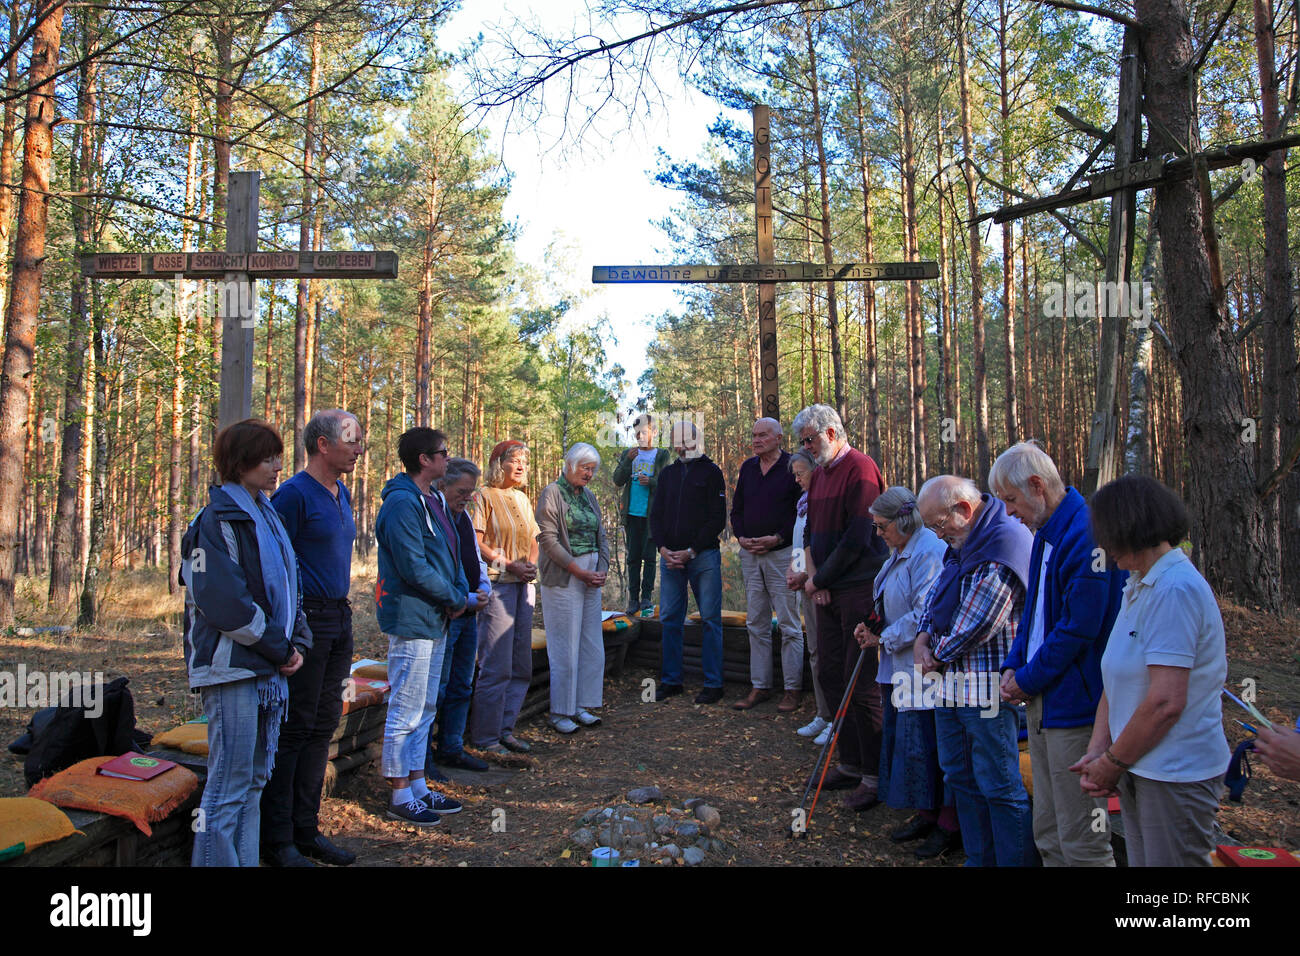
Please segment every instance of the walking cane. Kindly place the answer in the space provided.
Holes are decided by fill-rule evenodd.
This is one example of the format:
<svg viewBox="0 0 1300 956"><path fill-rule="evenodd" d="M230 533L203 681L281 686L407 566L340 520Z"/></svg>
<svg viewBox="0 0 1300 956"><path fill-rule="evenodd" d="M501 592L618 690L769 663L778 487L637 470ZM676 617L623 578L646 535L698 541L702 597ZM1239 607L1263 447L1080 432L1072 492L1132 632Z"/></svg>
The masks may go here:
<svg viewBox="0 0 1300 956"><path fill-rule="evenodd" d="M787 827L787 838L806 837L807 827L815 810L824 778L829 768L829 756L834 750L847 710L848 704L856 685L868 648L860 648L860 653L852 673L851 679L833 719L832 731L823 747L809 779L798 809L802 811L807 800L809 792L813 790L815 779L816 785L812 805L808 810L801 830L795 831L793 820ZM821 768L820 776L817 769L820 764Z"/></svg>

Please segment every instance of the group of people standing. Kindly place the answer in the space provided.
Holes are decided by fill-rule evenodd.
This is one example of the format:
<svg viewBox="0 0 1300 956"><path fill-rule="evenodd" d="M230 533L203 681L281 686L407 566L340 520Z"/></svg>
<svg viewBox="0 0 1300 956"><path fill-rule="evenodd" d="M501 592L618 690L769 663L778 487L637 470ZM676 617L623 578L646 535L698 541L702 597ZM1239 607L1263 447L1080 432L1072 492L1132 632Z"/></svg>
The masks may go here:
<svg viewBox="0 0 1300 956"><path fill-rule="evenodd" d="M774 630L781 639L782 712L799 709L804 655L802 613L813 667L817 715L797 732L825 745L834 715L842 708L835 757L821 785L849 790L841 805L862 812L882 802L917 814L890 836L899 843L921 840L915 855L933 858L963 843L969 865L1113 866L1106 798L1119 797L1130 866L1207 865L1214 842L1214 814L1229 758L1219 696L1227 671L1223 623L1211 590L1180 547L1189 529L1186 509L1172 491L1148 476L1124 476L1098 490L1090 503L1062 481L1053 460L1034 442L1018 443L995 460L985 494L969 478L941 474L918 488L885 487L876 462L851 446L836 410L816 403L793 418L794 454L782 450L783 426L768 418L755 422L751 456L739 469L730 515L746 586L752 691L733 707L748 711L774 695ZM684 421L672 427L673 463L653 465L658 487L649 507L649 531L660 555L663 652L659 701L681 692L682 621L688 583L702 615L703 704L722 697L719 537L725 528L725 492L720 470L702 453L698 428ZM1020 737L1027 737L1034 787L1032 807L1018 766ZM648 419L639 426L637 458L651 445Z"/></svg>
<svg viewBox="0 0 1300 956"><path fill-rule="evenodd" d="M1212 592L1180 547L1189 527L1183 502L1151 477L1126 476L1101 487L1089 502L1063 483L1052 459L1034 443L1018 443L994 461L986 494L964 476L933 476L917 490L885 486L876 462L850 445L837 412L817 403L794 417L795 453L783 451L780 422L758 419L729 512L745 581L752 689L734 708L749 711L772 698L779 655L783 713L800 709L806 626L818 713L799 733L824 744L838 713L837 759L821 785L849 790L842 806L862 812L882 802L917 813L891 837L927 858L964 843L969 865L1113 865L1105 799L1118 796L1130 865L1204 865L1214 844L1214 815L1228 758L1219 697L1227 673L1223 623ZM563 735L600 722L604 665L600 598L609 568L609 545L591 483L602 463L596 448L581 442L566 451L560 475L529 505L527 445L510 439L492 449L483 488L476 463L452 456L442 431L416 426L399 437L402 470L386 483L377 519L376 618L388 642L389 699L381 764L391 790L388 817L427 828L462 805L427 785L445 779L435 766L487 769L464 745L497 755L530 750L513 732L531 677L534 586L541 585L550 672L550 725ZM350 582L355 525L346 484L364 445L357 418L339 409L316 413L304 431L308 467L276 489L284 448L275 428L254 418L229 426L215 439L214 458L221 481L184 536L185 651L191 689L202 693L210 755L193 865L347 865L356 858L318 832L320 791L353 654ZM669 432L673 455L654 447L654 422L648 414L636 422L638 446L622 455L615 470L629 546L629 613L644 610L653 596L657 552L663 651L658 702L683 692L683 634L688 588L695 594L703 629L701 705L723 698L720 539L728 521L724 475L703 452L699 427L681 420ZM1260 733L1264 760L1300 777L1300 745L1286 735ZM1026 734L1035 787L1032 809L1019 770L1017 738Z"/></svg>
<svg viewBox="0 0 1300 956"><path fill-rule="evenodd" d="M551 725L564 734L599 722L604 664L599 593L609 564L603 521L588 484L601 463L595 448L580 442L565 455L563 473L542 491L535 510L522 490L530 464L525 443L505 440L492 449L484 487L477 464L451 455L444 433L418 426L400 435L397 451L403 469L385 484L375 526L378 556L375 602L377 621L388 642L388 704L380 767L391 791L387 817L427 828L461 809L460 802L427 786L447 779L438 767L483 771L490 765L465 750L466 741L487 754L526 753L531 746L514 735L515 722L531 680L534 582L542 584L551 672ZM185 535L182 580L186 590L185 649L190 688L201 694L208 723L208 773L192 859L195 866L352 864L356 857L319 833L318 814L330 739L339 725L352 660L351 555L357 529L343 475L351 473L365 445L357 418L339 409L316 413L304 430L308 466L277 489L284 445L272 425L252 418L222 429L213 454L221 481Z"/></svg>

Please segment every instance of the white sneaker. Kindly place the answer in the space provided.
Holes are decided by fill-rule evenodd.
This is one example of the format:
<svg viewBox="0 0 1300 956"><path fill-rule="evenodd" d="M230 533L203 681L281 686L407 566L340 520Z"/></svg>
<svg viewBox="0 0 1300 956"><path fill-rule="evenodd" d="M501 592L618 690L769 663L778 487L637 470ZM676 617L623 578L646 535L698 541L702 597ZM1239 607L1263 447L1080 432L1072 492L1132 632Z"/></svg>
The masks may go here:
<svg viewBox="0 0 1300 956"><path fill-rule="evenodd" d="M809 723L801 728L797 729L796 733L805 737L816 737L828 726L828 722L818 715Z"/></svg>
<svg viewBox="0 0 1300 956"><path fill-rule="evenodd" d="M831 726L827 725L812 742L817 746L825 746L829 740L831 735Z"/></svg>
<svg viewBox="0 0 1300 956"><path fill-rule="evenodd" d="M562 734L571 734L577 731L579 728L578 724L566 716L551 714L547 719L549 725Z"/></svg>

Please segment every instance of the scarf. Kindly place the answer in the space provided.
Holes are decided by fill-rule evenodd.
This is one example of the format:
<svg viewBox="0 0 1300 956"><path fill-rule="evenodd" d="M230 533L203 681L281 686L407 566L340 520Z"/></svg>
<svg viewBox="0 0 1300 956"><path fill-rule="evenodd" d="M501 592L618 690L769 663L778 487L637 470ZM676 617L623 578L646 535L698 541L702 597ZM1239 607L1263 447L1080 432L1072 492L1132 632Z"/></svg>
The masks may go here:
<svg viewBox="0 0 1300 956"><path fill-rule="evenodd" d="M796 510L797 517L802 517L806 518L808 511L808 492L804 491L802 494L797 503Z"/></svg>
<svg viewBox="0 0 1300 956"><path fill-rule="evenodd" d="M1023 586L1027 586L1033 536L1020 522L1008 516L1001 500L986 493L981 496L982 509L960 551L948 548L944 557L943 568L933 587L930 611L933 634L938 635L947 633L960 602L960 579L980 565L992 561L1002 564L1014 572Z"/></svg>
<svg viewBox="0 0 1300 956"><path fill-rule="evenodd" d="M221 487L239 507L253 519L259 552L262 576L271 610L271 619L281 627L286 637L291 639L298 612L297 560L288 534L265 494L259 491L255 501L243 484L227 482ZM259 708L267 716L264 723L268 758L267 773L273 769L281 724L287 718L288 679L277 670L272 674L259 677L257 681Z"/></svg>

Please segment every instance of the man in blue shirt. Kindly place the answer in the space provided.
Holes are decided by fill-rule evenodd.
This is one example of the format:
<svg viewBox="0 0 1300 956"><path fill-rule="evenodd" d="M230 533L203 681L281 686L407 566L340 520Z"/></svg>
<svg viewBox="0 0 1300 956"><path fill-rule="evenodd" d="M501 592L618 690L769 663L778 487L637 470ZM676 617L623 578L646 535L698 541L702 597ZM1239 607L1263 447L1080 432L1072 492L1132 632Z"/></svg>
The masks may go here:
<svg viewBox="0 0 1300 956"><path fill-rule="evenodd" d="M354 863L355 855L330 843L318 830L318 814L330 739L339 723L342 710L342 689L349 672L353 651L352 614L348 598L351 580L351 554L356 531L349 493L340 476L352 473L364 446L358 419L342 409L317 412L302 432L308 458L306 468L281 485L271 500L286 528L298 558L304 610L314 641L302 667L289 680L289 712L280 736L273 772L263 793L261 809L263 859L272 866L311 866L310 858L337 865Z"/></svg>

